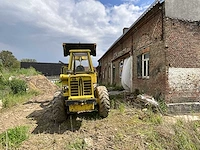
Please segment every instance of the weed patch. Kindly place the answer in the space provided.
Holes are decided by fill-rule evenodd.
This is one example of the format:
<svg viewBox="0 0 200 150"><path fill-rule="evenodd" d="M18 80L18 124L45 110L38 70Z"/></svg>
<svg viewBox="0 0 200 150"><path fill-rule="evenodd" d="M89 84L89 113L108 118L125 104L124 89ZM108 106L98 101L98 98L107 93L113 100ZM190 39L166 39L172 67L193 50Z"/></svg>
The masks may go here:
<svg viewBox="0 0 200 150"><path fill-rule="evenodd" d="M13 94L22 94L26 92L27 86L26 82L23 80L18 79L14 79L10 81L9 84Z"/></svg>
<svg viewBox="0 0 200 150"><path fill-rule="evenodd" d="M196 150L200 149L200 147L199 143L196 142L200 140L200 134L197 132L195 132L196 128L196 124L198 123L192 122L194 123L190 122L189 124L182 121L183 120L178 120L178 122L174 125L175 133L175 141L178 148L178 149L182 150L189 149ZM195 125L195 129L194 127Z"/></svg>
<svg viewBox="0 0 200 150"><path fill-rule="evenodd" d="M87 146L83 139L76 139L74 142L70 143L68 143L70 144L66 146L66 150L86 150L86 146Z"/></svg>
<svg viewBox="0 0 200 150"><path fill-rule="evenodd" d="M3 104L3 108L9 108L18 104L22 103L35 96L39 95L39 92L35 91L28 91L28 92L20 94L9 94L5 95L2 99Z"/></svg>
<svg viewBox="0 0 200 150"><path fill-rule="evenodd" d="M155 125L158 125L162 123L162 116L160 114L156 114L151 111L152 110L147 110L144 114L144 119L143 120L147 122L149 122Z"/></svg>
<svg viewBox="0 0 200 150"><path fill-rule="evenodd" d="M39 94L39 92L31 90L29 91L27 91L28 86L27 85L26 81L16 78L13 76L11 75L14 75L18 77L23 76L35 75L39 73L33 68L25 69L11 69L11 70L4 68L2 68L2 74L0 74L0 99L2 100L3 104L3 108L9 108L18 104L24 102L30 98ZM13 77L13 79L9 81L9 77Z"/></svg>
<svg viewBox="0 0 200 150"><path fill-rule="evenodd" d="M28 134L28 127L26 126L20 126L18 127L14 127L16 128L9 129L6 131L0 134L0 143L1 147L0 148L5 149L15 149L19 147L21 143L27 139L28 139L29 135Z"/></svg>
<svg viewBox="0 0 200 150"><path fill-rule="evenodd" d="M15 70L12 71L12 74L19 74L27 76L32 76L40 74L42 74L34 69L36 68L31 67L27 69L25 69L23 68Z"/></svg>

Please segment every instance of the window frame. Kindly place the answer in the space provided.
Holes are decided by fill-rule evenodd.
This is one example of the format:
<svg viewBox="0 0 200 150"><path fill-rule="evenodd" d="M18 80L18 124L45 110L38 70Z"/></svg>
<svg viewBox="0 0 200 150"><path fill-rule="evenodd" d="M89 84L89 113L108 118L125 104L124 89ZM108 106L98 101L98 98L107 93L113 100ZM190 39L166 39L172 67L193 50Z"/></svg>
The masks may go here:
<svg viewBox="0 0 200 150"><path fill-rule="evenodd" d="M143 54L137 56L137 77L139 78L148 79L149 77L149 60L150 54L148 51L147 53L143 53Z"/></svg>
<svg viewBox="0 0 200 150"><path fill-rule="evenodd" d="M142 78L149 78L149 52L142 54ZM144 57L147 56L146 58Z"/></svg>

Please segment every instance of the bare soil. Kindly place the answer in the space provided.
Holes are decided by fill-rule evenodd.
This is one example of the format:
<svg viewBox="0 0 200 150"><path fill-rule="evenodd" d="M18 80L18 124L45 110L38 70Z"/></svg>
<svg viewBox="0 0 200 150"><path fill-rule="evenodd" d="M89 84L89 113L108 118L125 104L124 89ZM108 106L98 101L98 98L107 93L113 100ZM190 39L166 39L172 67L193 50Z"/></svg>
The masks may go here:
<svg viewBox="0 0 200 150"><path fill-rule="evenodd" d="M95 113L85 113L70 117L64 122L60 124L56 124L52 119L52 112L51 103L54 92L59 89L43 76L38 76L30 77L26 79L29 84L29 87L37 90L42 91L42 94L29 100L25 103L14 107L8 110L3 111L0 115L0 133L10 128L23 125L31 127L29 129L30 135L29 139L23 142L19 149L22 150L69 150L75 149L80 150L84 149L93 150L104 150L102 149L110 150L117 149L129 150L136 149L143 150L148 149L149 144L146 137L142 133L151 131L150 126L151 124L146 122L147 116L140 110L134 108L128 107L123 108L125 109L112 109L108 117L104 119L99 118ZM173 124L169 120L174 117L167 116L162 126L158 125L157 129L160 136L162 136L165 138L169 138L176 134L174 130L170 128L170 124Z"/></svg>

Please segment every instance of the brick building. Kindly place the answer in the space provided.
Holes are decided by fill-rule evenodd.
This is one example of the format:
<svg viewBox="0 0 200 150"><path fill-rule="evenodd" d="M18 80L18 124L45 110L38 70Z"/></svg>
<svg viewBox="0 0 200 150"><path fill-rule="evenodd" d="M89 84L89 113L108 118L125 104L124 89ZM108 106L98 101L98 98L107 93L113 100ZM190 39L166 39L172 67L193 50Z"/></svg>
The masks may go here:
<svg viewBox="0 0 200 150"><path fill-rule="evenodd" d="M107 51L99 60L98 73L99 71L99 81L104 84L121 85L121 72L123 68L123 64L124 60L129 59L131 60L131 65L129 67L131 75L129 80L130 84L130 91L134 92L136 89L140 91L153 96L157 99L160 98L164 99L168 103L193 102L199 101L200 95L200 48L199 44L200 40L200 0L194 0L190 1L186 0L156 0L128 29L124 28L124 33L115 41Z"/></svg>

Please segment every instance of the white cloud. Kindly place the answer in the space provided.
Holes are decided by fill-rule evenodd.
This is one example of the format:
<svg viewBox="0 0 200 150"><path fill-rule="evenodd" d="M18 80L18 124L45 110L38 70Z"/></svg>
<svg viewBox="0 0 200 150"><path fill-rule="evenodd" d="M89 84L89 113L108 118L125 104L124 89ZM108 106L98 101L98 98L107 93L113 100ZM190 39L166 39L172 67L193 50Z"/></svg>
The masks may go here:
<svg viewBox="0 0 200 150"><path fill-rule="evenodd" d="M15 2L12 0L8 0L4 1L0 1L0 22L3 22L5 26L2 27L6 28L6 24L14 26L17 24L26 24L30 31L33 27L35 31L27 35L27 40L32 40L28 42L37 43L37 41L46 41L46 43L49 43L49 49L54 55L62 50L57 50L51 49L51 47L55 48L58 47L58 42L93 42L97 43L97 61L121 34L124 27L129 27L141 14L144 10L145 7L136 6L131 3L125 3L118 6L105 6L98 1L92 0L27 0L22 0ZM46 50L40 49L40 54L45 53ZM20 33L17 39L20 41ZM2 41L6 44L10 43L6 41ZM11 38L15 39L12 34L10 37ZM48 59L51 61L53 57ZM54 62L58 62L57 60L53 60ZM21 41L25 43L27 41ZM16 47L13 44L12 47ZM27 47L24 45L24 49ZM30 51L29 53L35 53ZM97 65L96 61L94 65ZM42 42L38 43L42 44Z"/></svg>

